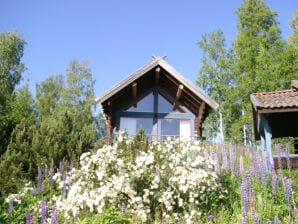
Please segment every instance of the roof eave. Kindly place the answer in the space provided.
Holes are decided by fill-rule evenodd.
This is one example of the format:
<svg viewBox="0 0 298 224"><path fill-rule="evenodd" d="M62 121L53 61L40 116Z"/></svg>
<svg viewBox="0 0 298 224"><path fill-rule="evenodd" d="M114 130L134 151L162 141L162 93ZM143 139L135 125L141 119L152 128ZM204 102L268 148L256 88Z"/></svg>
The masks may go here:
<svg viewBox="0 0 298 224"><path fill-rule="evenodd" d="M208 96L203 93L203 92L199 90L197 86L195 86L186 79L174 68L170 65L164 60L163 59L159 61L159 65L171 74L180 82L183 84L199 97L201 99L206 102L209 106L211 108L214 110L216 110L219 106L219 104L213 100Z"/></svg>
<svg viewBox="0 0 298 224"><path fill-rule="evenodd" d="M146 64L133 73L123 80L121 81L109 90L105 92L94 100L98 103L103 103L119 91L126 87L134 81L153 68L158 65L158 61L159 59L157 58Z"/></svg>
<svg viewBox="0 0 298 224"><path fill-rule="evenodd" d="M158 57L156 58L133 73L125 79L120 82L109 90L104 93L100 96L95 99L96 103L100 103L101 104L117 93L119 91L123 89L149 71L155 67L158 66L162 67L163 69L167 71L188 88L198 97L207 103L208 106L214 110L215 110L219 107L218 103L213 100L208 96L206 95L195 86L182 76L179 72L166 62L163 58Z"/></svg>

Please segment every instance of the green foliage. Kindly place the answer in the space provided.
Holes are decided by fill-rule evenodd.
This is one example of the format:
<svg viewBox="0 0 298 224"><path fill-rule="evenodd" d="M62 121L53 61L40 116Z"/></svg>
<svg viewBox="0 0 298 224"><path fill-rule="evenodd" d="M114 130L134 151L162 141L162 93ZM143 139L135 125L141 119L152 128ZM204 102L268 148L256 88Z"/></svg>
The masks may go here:
<svg viewBox="0 0 298 224"><path fill-rule="evenodd" d="M0 223L25 223L26 217L27 212L33 215L33 223L40 223L40 210L41 206L40 204L41 200L45 200L49 202L48 205L48 210L49 214L52 209L53 205L50 199L57 196L61 194L61 191L57 185L52 179L50 169L46 167L46 168L42 170L40 186L32 184L32 182L24 182L22 186L17 194L10 194L4 201L4 198L0 198ZM12 200L13 202L11 213L9 215L9 201ZM62 221L65 219L61 218L60 220Z"/></svg>
<svg viewBox="0 0 298 224"><path fill-rule="evenodd" d="M285 41L281 39L281 32L277 20L277 13L271 10L266 4L264 0L244 0L237 12L238 20L238 34L230 49L226 49L225 44L225 39L222 31L216 31L202 37L198 44L205 54L202 60L202 64L197 82L206 92L220 104L219 112L223 114L224 133L226 140L232 140L236 142L253 142L252 123L252 115L250 99L250 94L257 92L272 91L289 88L291 80L297 78L298 66L297 68L298 52L292 45L287 45ZM205 127L210 134L218 132L218 115L214 114L208 118ZM295 20L292 21L294 31L295 29Z"/></svg>
<svg viewBox="0 0 298 224"><path fill-rule="evenodd" d="M298 10L296 10L294 14L294 18L291 21L291 27L293 31L293 33L289 38L289 42L292 46L298 50Z"/></svg>
<svg viewBox="0 0 298 224"><path fill-rule="evenodd" d="M98 113L96 117L95 118L95 122L97 133L97 139L95 148L101 148L106 142L106 137L105 139L106 133L106 122L103 113Z"/></svg>
<svg viewBox="0 0 298 224"><path fill-rule="evenodd" d="M41 122L48 117L52 115L56 112L58 106L61 99L62 89L63 91L64 85L64 78L61 74L56 76L50 76L50 77L39 84L36 85L36 109L38 113L39 119L40 123Z"/></svg>
<svg viewBox="0 0 298 224"><path fill-rule="evenodd" d="M132 223L131 216L129 213L120 211L121 210L112 207L104 210L102 213L94 215L87 217L82 218L78 220L78 224L127 224Z"/></svg>
<svg viewBox="0 0 298 224"><path fill-rule="evenodd" d="M5 32L0 34L0 140L0 155L4 153L8 144L10 139L10 135L16 123L16 122L11 115L12 111L11 104L15 99L14 92L16 86L19 82L21 78L21 75L24 70L24 64L20 62L23 55L25 41L15 32Z"/></svg>
<svg viewBox="0 0 298 224"><path fill-rule="evenodd" d="M42 187L38 188L32 188L32 184L26 184L18 194L10 195L5 201L0 199L0 223L24 223L26 211L33 215L33 223L40 223L40 201L44 198L48 203L49 220L54 206L58 208L58 217L59 223L151 223L166 223L171 224L178 223L243 223L255 223L258 217L261 223L274 222L275 215L283 223L294 223L298 221L298 217L295 212L298 205L298 170L294 169L277 170L276 187L276 194L273 195L273 176L275 169L269 172L262 167L263 159L259 151L253 148L246 147L229 144L206 144L174 142L155 143L144 151L139 148L139 154L134 161L122 160L126 153L130 155L127 149L138 141L143 142L141 131L140 136L134 139L124 139L113 146L105 146L96 152L82 154L80 162L81 167L73 169L69 172L65 169L64 173L57 172L54 176L55 183L51 184L49 172L42 170ZM288 177L292 179L292 186L290 206L286 204L285 199L286 186L285 181ZM217 177L215 182L208 178L201 182L195 177L197 171L207 169L211 169L205 174ZM252 192L247 195L248 203L245 217L243 217L243 192ZM12 213L8 214L9 207L8 202L11 198L15 199L14 207ZM217 194L211 189L215 184L223 190L221 194ZM147 215L147 221L141 218L143 210ZM248 180L249 184L243 189L243 183ZM205 173L197 173L202 179ZM67 193L63 194L64 185ZM181 175L176 172L181 169ZM213 162L208 160L213 157ZM35 194L30 193L35 189ZM215 170L217 175L211 170ZM195 179L201 183L196 183ZM65 210L69 211L66 215Z"/></svg>
<svg viewBox="0 0 298 224"><path fill-rule="evenodd" d="M37 86L37 112L40 119L32 143L34 150L39 152L39 161L48 164L52 159L56 166L64 158L70 161L77 161L79 155L93 148L93 145L96 140L95 122L92 113L92 109L95 105L93 87L94 83L91 72L86 63L84 62L81 64L73 60L67 70L66 81L65 85L62 76L51 77Z"/></svg>
<svg viewBox="0 0 298 224"><path fill-rule="evenodd" d="M24 47L26 43L20 36L20 35L15 32L5 32L0 34L0 77L1 83L0 81L1 89L0 87L1 95L1 104L6 100L2 98L8 96L12 94L16 86L19 82L21 78L21 75L24 70L24 64L21 63L21 59L23 55Z"/></svg>
<svg viewBox="0 0 298 224"><path fill-rule="evenodd" d="M0 184L1 188L0 192L0 196L12 192L16 192L27 178L34 177L37 172L35 168L36 160L36 152L32 148L32 139L35 131L35 127L36 117L32 107L33 99L29 91L27 85L17 90L15 94L15 100L11 103L12 107L12 111L10 115L17 123L11 134L11 139L6 151L2 156L0 163L1 169L6 171L1 173Z"/></svg>
<svg viewBox="0 0 298 224"><path fill-rule="evenodd" d="M5 173L1 179L1 195L16 191L25 180L33 180L36 175L38 166L44 167L53 160L56 168L63 159L70 161L76 162L81 154L94 148L94 143L100 140L96 127L95 119L93 115L93 110L95 106L93 85L94 81L90 70L86 62L80 63L73 60L67 70L66 81L62 75L56 76L52 76L36 86L36 100L32 98L27 86L18 89L15 94L15 100L11 104L12 111L11 116L17 123L11 134L11 139L5 153L0 163L0 165L11 172ZM100 125L103 119L97 121L97 125Z"/></svg>
<svg viewBox="0 0 298 224"><path fill-rule="evenodd" d="M238 112L233 121L228 132L236 137L230 136L240 143L243 138L241 131L243 126L246 125L246 133L252 137L252 114L250 100L250 94L257 92L277 90L283 88L286 78L279 71L275 69L277 61L276 58L284 49L285 43L280 39L281 32L277 20L277 13L270 10L269 8L263 0L244 0L237 13L238 17L238 34L234 42L233 49L235 53L235 59L234 72L236 80L236 85L234 97L234 102L237 106L237 110ZM233 132L232 130L237 130L237 132Z"/></svg>
<svg viewBox="0 0 298 224"><path fill-rule="evenodd" d="M197 43L202 50L204 51L204 55L202 59L202 65L199 72L199 76L197 80L197 84L205 90L207 94L212 96L215 101L220 102L220 107L219 112L227 115L228 111L233 103L231 95L232 91L231 86L233 86L235 81L233 75L231 71L232 65L232 52L225 49L225 39L224 34L221 29L211 33L203 36L201 40ZM205 134L207 138L211 138L215 136L218 132L219 122L219 116L218 112L213 112L207 117L207 121L203 124L206 130Z"/></svg>

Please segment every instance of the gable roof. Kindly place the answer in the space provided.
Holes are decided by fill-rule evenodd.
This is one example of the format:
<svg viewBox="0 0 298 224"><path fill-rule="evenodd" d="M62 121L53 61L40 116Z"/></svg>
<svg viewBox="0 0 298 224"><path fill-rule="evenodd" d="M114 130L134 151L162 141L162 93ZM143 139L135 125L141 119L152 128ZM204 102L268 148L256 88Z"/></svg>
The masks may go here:
<svg viewBox="0 0 298 224"><path fill-rule="evenodd" d="M257 112L262 113L272 112L270 113L279 112L283 112L298 111L298 80L294 80L293 82L292 80L292 88L288 90L276 91L271 92L255 93L251 94L250 98L255 111L259 111Z"/></svg>
<svg viewBox="0 0 298 224"><path fill-rule="evenodd" d="M254 128L255 140L260 140L261 132L260 128L262 116L266 117L269 123L271 130L272 134L272 138L291 136L292 137L298 137L298 131L297 127L298 121L298 80L293 80L291 84L292 84L292 88L287 90L275 91L271 92L255 93L251 94L250 97L253 109L253 116Z"/></svg>
<svg viewBox="0 0 298 224"><path fill-rule="evenodd" d="M161 67L163 69L171 76L176 80L187 88L197 97L206 103L209 107L213 109L217 109L218 108L218 104L197 87L185 78L162 58L163 57L153 57L151 62L150 62L146 64L135 72L133 73L125 79L120 82L109 90L104 93L100 96L96 98L96 102L102 104L109 99L115 95L120 91L127 87L153 69L157 67Z"/></svg>

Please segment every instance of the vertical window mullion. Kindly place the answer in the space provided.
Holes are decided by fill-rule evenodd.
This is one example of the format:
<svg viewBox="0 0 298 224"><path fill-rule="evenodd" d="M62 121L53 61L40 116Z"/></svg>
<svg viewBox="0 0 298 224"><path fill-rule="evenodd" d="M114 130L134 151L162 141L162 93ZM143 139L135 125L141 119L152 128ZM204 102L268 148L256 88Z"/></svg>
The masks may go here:
<svg viewBox="0 0 298 224"><path fill-rule="evenodd" d="M158 92L157 90L153 90L154 98L154 109L153 124L153 131L154 129L153 135L154 135L158 138L159 133L158 132Z"/></svg>

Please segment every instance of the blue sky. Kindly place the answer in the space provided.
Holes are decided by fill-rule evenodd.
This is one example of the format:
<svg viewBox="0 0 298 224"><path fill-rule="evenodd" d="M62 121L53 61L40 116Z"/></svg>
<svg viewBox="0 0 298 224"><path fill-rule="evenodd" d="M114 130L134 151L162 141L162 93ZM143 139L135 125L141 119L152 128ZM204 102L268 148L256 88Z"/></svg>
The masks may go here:
<svg viewBox="0 0 298 224"><path fill-rule="evenodd" d="M95 93L97 97L143 65L151 60L152 55L167 56L166 60L189 80L195 82L201 62L202 52L196 44L203 35L220 28L224 31L228 45L234 39L237 33L236 27L237 19L235 12L242 2L241 0L224 1L220 0L188 0L184 1L172 0L165 0L161 1L155 0L146 1L136 0L111 0L107 1L97 0L51 0L47 1L33 0L1 0L0 32L17 30L27 42L24 54L23 61L27 69L23 76L25 80L29 80L29 86L33 93L35 85L53 74L65 74L65 70L71 60L88 60L95 80ZM283 37L287 38L292 32L288 21L293 18L294 11L298 9L298 3L294 0L267 0L268 7L278 12Z"/></svg>

